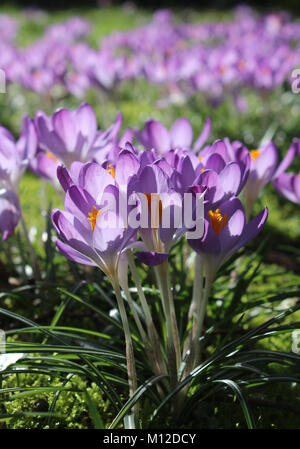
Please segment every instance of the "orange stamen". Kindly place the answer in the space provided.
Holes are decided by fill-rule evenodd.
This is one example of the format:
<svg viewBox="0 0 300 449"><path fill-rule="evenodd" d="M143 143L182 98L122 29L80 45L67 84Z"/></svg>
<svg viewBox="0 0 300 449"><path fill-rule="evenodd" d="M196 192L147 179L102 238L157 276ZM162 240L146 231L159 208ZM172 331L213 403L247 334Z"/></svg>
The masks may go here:
<svg viewBox="0 0 300 449"><path fill-rule="evenodd" d="M226 213L223 217L220 211L220 209L218 209L214 212L211 210L208 212L213 230L215 231L218 236L223 229L224 229L228 221L228 217Z"/></svg>
<svg viewBox="0 0 300 449"><path fill-rule="evenodd" d="M259 156L261 152L261 150L250 150L250 155L252 159L252 160L256 161L256 160Z"/></svg>
<svg viewBox="0 0 300 449"><path fill-rule="evenodd" d="M111 164L108 165L109 169L108 167L107 171L113 178L115 178L115 169L113 165Z"/></svg>
<svg viewBox="0 0 300 449"><path fill-rule="evenodd" d="M238 69L242 71L243 70L245 70L247 65L245 61L244 60L240 60L242 61L239 61L238 65Z"/></svg>
<svg viewBox="0 0 300 449"><path fill-rule="evenodd" d="M47 157L53 161L53 162L58 163L59 161L51 152L47 152L46 155Z"/></svg>
<svg viewBox="0 0 300 449"><path fill-rule="evenodd" d="M93 211L87 214L90 216L86 219L90 221L91 225L92 232L94 232L94 231L98 216L99 216L101 212L100 208L99 210L95 207L97 206L93 206Z"/></svg>

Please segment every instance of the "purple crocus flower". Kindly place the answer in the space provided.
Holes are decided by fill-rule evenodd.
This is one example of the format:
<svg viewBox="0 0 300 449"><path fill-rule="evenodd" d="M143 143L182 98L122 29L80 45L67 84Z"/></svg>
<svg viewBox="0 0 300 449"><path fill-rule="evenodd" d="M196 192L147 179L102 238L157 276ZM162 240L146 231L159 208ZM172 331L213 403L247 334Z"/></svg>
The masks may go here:
<svg viewBox="0 0 300 449"><path fill-rule="evenodd" d="M177 192L169 186L169 179L165 172L156 164L146 166L140 170L138 174L132 177L129 183L130 192L135 192L138 201L140 218L142 216L147 219L139 227L139 232L144 244L144 251L137 252L136 255L142 262L150 266L159 265L165 261L169 255L170 250L178 240L189 228L188 224L184 222L183 218L184 210L183 198L181 194ZM166 226L165 217L169 217L169 222Z"/></svg>
<svg viewBox="0 0 300 449"><path fill-rule="evenodd" d="M280 174L284 172L291 163L293 159L298 146L297 142L293 142L280 164L278 166L278 151L273 142L269 142L257 150L250 150L251 163L249 176L244 190L245 194L245 201L247 214L249 217L253 206L264 186L269 182L276 179Z"/></svg>
<svg viewBox="0 0 300 449"><path fill-rule="evenodd" d="M150 120L146 122L143 132L136 130L136 137L144 147L147 150L155 149L159 155L163 155L170 150L180 147L185 148L192 148L194 152L198 151L204 144L210 134L211 122L209 118L206 119L204 126L200 135L192 146L193 136L193 130L190 121L185 118L181 118L176 120L169 131L166 127L159 122L154 120Z"/></svg>
<svg viewBox="0 0 300 449"><path fill-rule="evenodd" d="M105 131L97 132L97 120L94 112L90 105L84 104L74 111L70 111L66 109L58 110L53 116L49 118L40 110L35 117L35 125L37 132L40 148L47 152L51 153L68 167L75 161L87 162L92 159L95 153L107 145L114 136L115 132L115 127L118 126L121 119L118 113L116 122L109 130Z"/></svg>
<svg viewBox="0 0 300 449"><path fill-rule="evenodd" d="M29 168L35 175L52 183L56 189L59 187L57 177L57 169L61 162L50 152L46 152L42 150L38 149L35 157L30 161Z"/></svg>
<svg viewBox="0 0 300 449"><path fill-rule="evenodd" d="M288 173L281 173L275 181L273 181L273 185L278 192L283 196L289 200L295 203L300 204L300 174Z"/></svg>
<svg viewBox="0 0 300 449"><path fill-rule="evenodd" d="M238 249L245 245L257 235L263 227L268 215L268 209L266 208L256 216L253 220L246 224L245 216L241 202L238 198L232 198L223 203L216 209L208 210L204 222L204 236L200 239L188 239L188 242L195 251L203 256L207 275L212 280L218 270L230 256L234 254Z"/></svg>
<svg viewBox="0 0 300 449"><path fill-rule="evenodd" d="M21 217L20 207L18 198L14 191L1 188L0 191L0 231L2 235L2 239L3 241L9 238L13 234L14 230L18 223Z"/></svg>
<svg viewBox="0 0 300 449"><path fill-rule="evenodd" d="M112 280L118 276L118 263L120 255L130 247L135 239L136 230L129 227L119 212L117 208L105 205L107 194L115 199L114 206L118 204L119 198L119 189L112 175L98 164L94 163L79 164L77 172L77 185L73 184L66 190L65 205L65 211L54 209L52 213L53 224L61 239L57 239L57 246L60 252L70 260L83 264L97 266ZM73 164L73 174L67 174L60 170L59 177L65 187L65 180L74 176L76 171Z"/></svg>
<svg viewBox="0 0 300 449"><path fill-rule="evenodd" d="M23 122L22 131L19 139L16 141L10 132L5 127L0 127L0 185L10 190L13 190L17 195L19 181L30 161L34 156L36 151L37 139L32 121L28 117L24 117Z"/></svg>

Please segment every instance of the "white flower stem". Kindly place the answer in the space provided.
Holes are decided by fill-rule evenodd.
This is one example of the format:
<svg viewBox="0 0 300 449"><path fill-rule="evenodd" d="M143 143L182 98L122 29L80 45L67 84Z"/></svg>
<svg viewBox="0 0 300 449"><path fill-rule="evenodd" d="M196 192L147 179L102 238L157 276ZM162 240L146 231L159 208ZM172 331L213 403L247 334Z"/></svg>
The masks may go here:
<svg viewBox="0 0 300 449"><path fill-rule="evenodd" d="M194 274L193 291L193 295L188 314L188 323L193 320L192 326L184 344L183 357L185 356L188 350L191 350L192 340L193 334L195 331L195 322L197 311L199 309L203 293L203 273L204 265L202 256L200 254L196 253L195 257ZM187 361L187 365L189 364Z"/></svg>
<svg viewBox="0 0 300 449"><path fill-rule="evenodd" d="M117 300L119 310L123 326L125 336L126 348L126 355L128 375L129 391L130 399L135 392L137 388L137 380L134 355L133 346L129 325L126 312L118 281L116 278L111 280ZM138 415L138 408L136 404L133 408L136 419Z"/></svg>
<svg viewBox="0 0 300 449"><path fill-rule="evenodd" d="M161 348L160 342L157 331L153 322L150 310L144 293L142 287L139 277L131 250L127 250L126 254L128 259L128 261L133 279L134 283L135 283L146 321L147 330L154 354L154 356L160 369L160 373L166 374L167 370L166 369L165 362Z"/></svg>
<svg viewBox="0 0 300 449"><path fill-rule="evenodd" d="M168 264L166 260L165 262L155 268L162 300L165 314L167 335L167 352L171 387L174 388L178 382L178 378L177 374L181 363L181 357L180 344L177 323L172 295L170 291L170 282L168 276Z"/></svg>
<svg viewBox="0 0 300 449"><path fill-rule="evenodd" d="M203 297L200 304L196 314L197 319L194 337L193 338L193 348L192 346L193 354L193 369L199 364L201 356L201 351L200 344L199 340L202 334L205 315L210 292L211 288L215 275L206 268L206 272L205 285Z"/></svg>
<svg viewBox="0 0 300 449"><path fill-rule="evenodd" d="M20 219L23 230L24 235L28 245L31 261L34 277L36 281L40 281L41 280L41 276L37 260L34 249L30 240L26 224L24 218L22 210L21 212L21 219Z"/></svg>
<svg viewBox="0 0 300 449"><path fill-rule="evenodd" d="M141 337L145 346L149 343L148 342L147 336L139 317L135 307L134 304L131 294L128 288L129 287L123 286L122 290L123 289L125 296L130 308L132 314Z"/></svg>

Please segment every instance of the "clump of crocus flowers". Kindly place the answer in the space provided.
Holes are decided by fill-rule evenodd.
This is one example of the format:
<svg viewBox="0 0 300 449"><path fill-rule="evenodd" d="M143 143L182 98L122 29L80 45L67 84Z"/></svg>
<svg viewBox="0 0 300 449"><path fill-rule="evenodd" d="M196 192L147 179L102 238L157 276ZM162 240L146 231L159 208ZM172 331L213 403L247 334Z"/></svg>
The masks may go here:
<svg viewBox="0 0 300 449"><path fill-rule="evenodd" d="M211 126L211 119L206 119L201 133L194 143L192 127L188 119L178 119L169 130L157 121L147 121L142 131L127 129L120 138L121 113L108 130L98 130L97 119L92 108L86 103L74 111L59 110L50 118L40 111L33 120L25 118L20 139L16 142L6 129L1 128L2 137L0 149L0 177L2 189L0 196L0 228L4 239L10 236L18 220L19 209L17 184L27 165L38 175L53 181L55 176L64 195L64 211L56 208L52 211L52 221L59 237L56 242L58 250L67 258L76 263L95 266L104 272L114 289L125 335L129 386L131 397L137 388L134 351L128 320L134 320L148 355L153 374L167 376L169 388L173 388L198 365L202 358L200 340L203 333L206 310L212 286L218 271L227 260L261 231L267 219L268 211L266 207L250 220L252 206L264 186L271 180L279 191L293 201L300 202L300 175L284 173L294 157L299 151L299 141L295 138L283 161L278 165L277 148L271 142L258 149L249 151L240 141L230 142L227 138L207 144ZM189 306L185 341L180 340L168 259L176 243L185 237L194 258L194 277L193 294ZM154 271L166 325L165 341L153 321L151 307L147 301L136 266L137 259ZM144 320L137 313L128 285L129 272L136 287Z"/></svg>

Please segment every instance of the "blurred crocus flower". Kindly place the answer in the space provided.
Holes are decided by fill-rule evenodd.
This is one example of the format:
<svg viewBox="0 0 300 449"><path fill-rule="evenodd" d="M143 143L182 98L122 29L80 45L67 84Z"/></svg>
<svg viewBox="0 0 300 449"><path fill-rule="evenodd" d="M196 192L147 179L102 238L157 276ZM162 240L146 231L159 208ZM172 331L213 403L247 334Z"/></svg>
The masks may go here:
<svg viewBox="0 0 300 449"><path fill-rule="evenodd" d="M77 161L86 162L91 160L97 151L108 145L115 134L115 128L119 129L119 124L121 120L120 114L118 114L115 124L110 127L107 131L97 131L97 120L94 112L91 106L87 104L83 104L74 111L70 111L66 109L57 110L52 117L48 117L40 110L35 117L35 126L37 131L39 147L45 151L51 153L56 158L60 160L66 167L70 166L72 162Z"/></svg>
<svg viewBox="0 0 300 449"><path fill-rule="evenodd" d="M30 162L28 167L34 174L40 178L45 180L51 182L56 189L60 187L57 178L57 169L61 162L50 152L46 152L42 150L38 149L36 155Z"/></svg>
<svg viewBox="0 0 300 449"><path fill-rule="evenodd" d="M280 164L278 166L278 151L274 143L270 142L264 145L260 149L250 150L251 163L249 176L244 190L245 194L245 202L247 218L249 218L253 206L264 186L269 182L277 178L288 168L292 161L299 145L294 141L287 152Z"/></svg>
<svg viewBox="0 0 300 449"><path fill-rule="evenodd" d="M150 150L155 149L159 155L163 155L171 149L182 148L191 148L195 152L199 151L206 141L209 136L211 128L211 122L209 118L206 119L201 133L192 146L193 138L193 130L190 121L185 118L181 118L176 120L169 131L166 127L159 122L154 120L147 121L143 131L136 130L136 137L146 150Z"/></svg>
<svg viewBox="0 0 300 449"><path fill-rule="evenodd" d="M273 185L278 192L283 196L289 200L295 203L300 204L300 174L288 173L281 173L275 181L273 181Z"/></svg>
<svg viewBox="0 0 300 449"><path fill-rule="evenodd" d="M20 81L23 86L27 89L29 89L37 93L41 94L45 94L50 91L55 84L59 81L55 75L54 71L46 67L41 66L31 70L29 69L21 73L20 77Z"/></svg>
<svg viewBox="0 0 300 449"><path fill-rule="evenodd" d="M239 199L232 198L222 203L217 209L208 209L204 222L205 233L201 239L188 239L190 245L195 251L203 256L207 276L212 281L216 273L229 257L235 253L238 249L247 244L250 240L254 239L261 230L268 216L268 209L266 208L257 215L253 220L246 224L245 216L242 205Z"/></svg>
<svg viewBox="0 0 300 449"><path fill-rule="evenodd" d="M0 188L0 231L2 235L2 240L5 240L11 236L21 217L21 214L19 202L17 195L12 190L8 190L4 188Z"/></svg>
<svg viewBox="0 0 300 449"><path fill-rule="evenodd" d="M10 132L5 127L0 127L0 186L12 190L17 194L18 190L19 181L30 161L35 155L37 144L37 139L33 123L28 117L24 117L23 122L22 131L19 139L16 141Z"/></svg>

